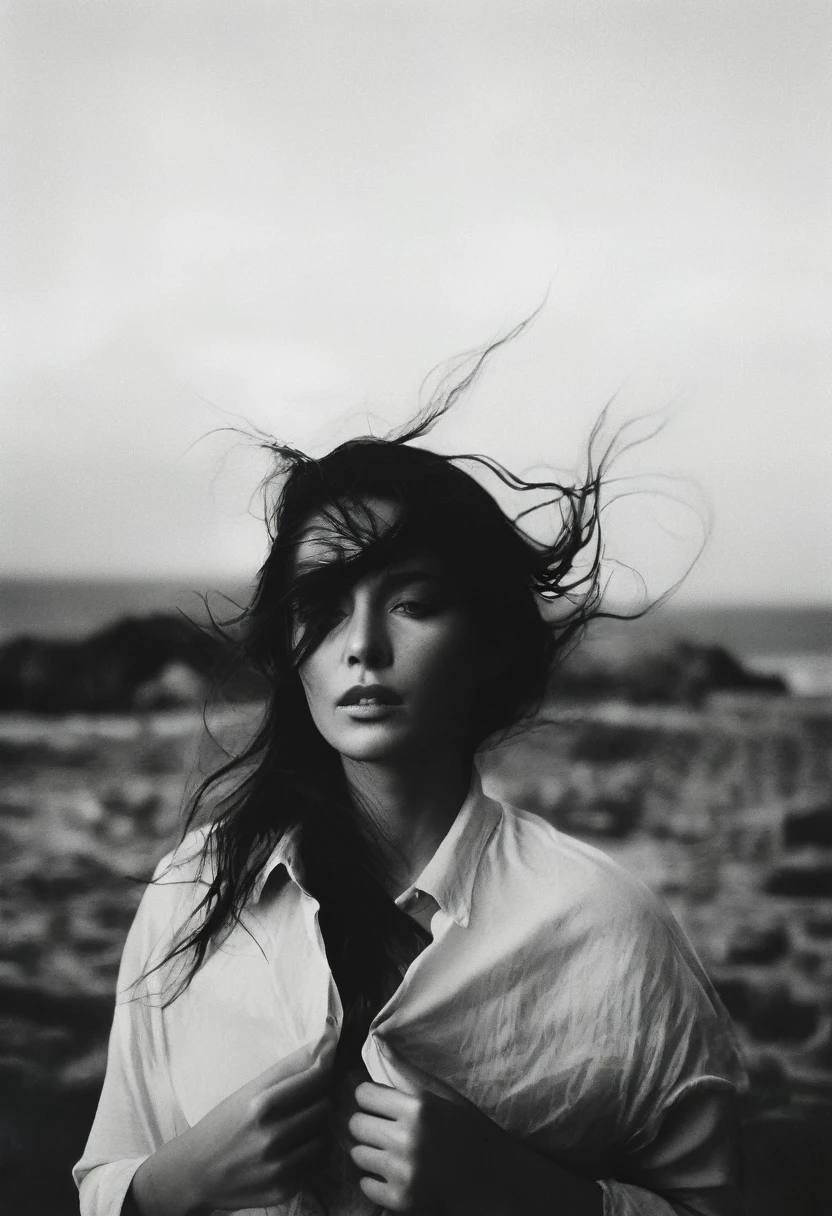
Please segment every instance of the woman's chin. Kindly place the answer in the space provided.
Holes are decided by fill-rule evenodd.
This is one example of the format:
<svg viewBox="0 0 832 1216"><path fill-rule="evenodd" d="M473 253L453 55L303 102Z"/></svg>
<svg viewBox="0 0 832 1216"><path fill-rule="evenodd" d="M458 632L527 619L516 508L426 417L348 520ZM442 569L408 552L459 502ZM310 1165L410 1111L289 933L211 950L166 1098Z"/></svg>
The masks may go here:
<svg viewBox="0 0 832 1216"><path fill-rule="evenodd" d="M392 730L385 724L377 723L372 725L368 724L348 732L339 732L338 738L329 740L343 758L358 762L391 762L399 759L403 760L414 750L414 741L409 738L407 732Z"/></svg>
<svg viewBox="0 0 832 1216"><path fill-rule="evenodd" d="M367 741L361 744L345 745L337 748L343 758L354 762L377 763L393 762L404 759L407 753L407 749L389 742L377 741Z"/></svg>

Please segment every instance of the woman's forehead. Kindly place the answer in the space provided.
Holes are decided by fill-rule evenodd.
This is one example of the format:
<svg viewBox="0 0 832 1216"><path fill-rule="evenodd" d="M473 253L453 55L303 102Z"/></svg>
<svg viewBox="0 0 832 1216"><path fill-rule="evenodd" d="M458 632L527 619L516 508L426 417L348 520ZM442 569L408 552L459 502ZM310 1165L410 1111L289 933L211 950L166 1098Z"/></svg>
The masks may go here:
<svg viewBox="0 0 832 1216"><path fill-rule="evenodd" d="M379 497L367 497L358 502L340 503L313 513L299 530L292 557L293 573L298 576L331 563L348 560L363 551L369 542L381 540L395 527L401 517L401 507L393 501Z"/></svg>

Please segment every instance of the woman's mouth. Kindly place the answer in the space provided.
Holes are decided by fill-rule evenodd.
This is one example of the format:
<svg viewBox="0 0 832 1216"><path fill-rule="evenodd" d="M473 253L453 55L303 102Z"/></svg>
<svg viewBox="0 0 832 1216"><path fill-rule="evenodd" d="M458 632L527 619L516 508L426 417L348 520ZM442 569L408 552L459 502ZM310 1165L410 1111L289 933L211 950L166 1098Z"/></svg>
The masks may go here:
<svg viewBox="0 0 832 1216"><path fill-rule="evenodd" d="M401 697L392 690L380 685L356 685L345 693L338 701L338 707L346 712L350 717L365 720L375 720L390 716L402 702Z"/></svg>
<svg viewBox="0 0 832 1216"><path fill-rule="evenodd" d="M364 720L380 720L388 718L396 712L397 706L374 700L367 700L338 707L345 713L353 719Z"/></svg>

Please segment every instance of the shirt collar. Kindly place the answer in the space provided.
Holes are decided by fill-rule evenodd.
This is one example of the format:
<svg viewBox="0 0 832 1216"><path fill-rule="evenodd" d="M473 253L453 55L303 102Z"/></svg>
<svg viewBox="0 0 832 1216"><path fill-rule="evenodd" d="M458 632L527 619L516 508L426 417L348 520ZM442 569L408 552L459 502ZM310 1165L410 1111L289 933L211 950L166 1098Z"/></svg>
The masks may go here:
<svg viewBox="0 0 832 1216"><path fill-rule="evenodd" d="M400 906L410 903L417 891L432 896L439 908L461 927L466 927L469 921L474 883L483 852L500 816L500 805L483 793L478 770L474 768L468 794L454 821L430 861L410 886L397 897L396 903ZM252 903L259 902L269 877L282 864L296 885L305 890L299 850L299 827L295 825L284 833L255 881L251 895Z"/></svg>
<svg viewBox="0 0 832 1216"><path fill-rule="evenodd" d="M280 865L284 866L293 882L304 890L303 875L299 852L299 825L294 825L287 830L276 844L271 854L255 880L250 897L253 903L259 902L267 882L272 874Z"/></svg>
<svg viewBox="0 0 832 1216"><path fill-rule="evenodd" d="M500 805L483 793L479 774L474 767L469 792L453 823L426 867L408 888L397 897L396 902L400 907L410 901L416 892L422 892L432 897L440 908L455 922L465 928L469 922L474 884L482 855L501 814Z"/></svg>

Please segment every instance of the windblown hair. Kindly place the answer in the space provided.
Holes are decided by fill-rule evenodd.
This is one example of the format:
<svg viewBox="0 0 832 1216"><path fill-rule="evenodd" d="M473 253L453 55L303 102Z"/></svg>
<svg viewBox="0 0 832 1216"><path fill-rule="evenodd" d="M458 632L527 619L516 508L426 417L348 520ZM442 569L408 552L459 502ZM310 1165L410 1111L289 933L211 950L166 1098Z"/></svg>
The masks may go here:
<svg viewBox="0 0 832 1216"><path fill-rule="evenodd" d="M557 659L600 608L601 577L600 492L610 448L596 464L593 455L601 420L592 433L586 477L579 485L524 480L484 455L443 455L415 445L473 382L491 353L521 330L524 325L455 366L428 403L406 429L385 438L367 436L347 441L317 460L274 440L265 440L276 461L275 477L266 483L267 494L278 488L266 515L271 543L250 604L234 623L242 659L263 675L269 698L259 730L248 746L205 780L194 798L185 831L205 816L210 820L203 861L205 892L193 918L166 958L187 964L172 1000L187 986L217 940L238 921L272 849L291 828L297 832L305 886L320 904L319 920L327 956L345 1010L338 1058L342 1067L355 1058L372 1019L398 983L401 972L427 937L395 904L386 879L384 854L348 791L339 756L312 724L298 669L326 632L327 607L341 591L367 572L417 550L437 554L481 633L498 648L502 662L479 686L466 738L471 758L487 739L514 726L538 707ZM339 541L330 561L297 576L292 563L299 536L312 515L323 516ZM466 464L539 501L512 520L467 468ZM521 523L532 511L553 507L560 521L549 541L534 539ZM393 502L397 509L385 525L365 507L369 497ZM555 622L540 611L546 600L559 602Z"/></svg>

